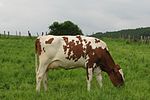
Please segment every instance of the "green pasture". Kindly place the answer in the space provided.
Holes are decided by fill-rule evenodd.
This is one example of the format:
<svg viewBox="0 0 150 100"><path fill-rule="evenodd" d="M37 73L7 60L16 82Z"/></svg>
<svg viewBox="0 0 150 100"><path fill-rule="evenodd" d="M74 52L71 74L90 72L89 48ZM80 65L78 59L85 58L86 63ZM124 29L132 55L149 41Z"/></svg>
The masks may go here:
<svg viewBox="0 0 150 100"><path fill-rule="evenodd" d="M21 37L10 37L8 38L4 37L0 37L0 100L150 100L150 44L131 43L124 41L126 40L112 39L104 38L103 40L107 43L110 52L114 59L116 63L120 64L120 65L124 72L125 76L125 86L118 88L114 87L105 72L102 73L103 77L103 87L99 89L99 86L94 76L91 89L90 93L87 91L86 84L86 71L83 69L66 70L62 69L58 70L50 70L48 77L48 91L45 93L42 87L41 93L37 94L35 90L35 71L34 44L35 38Z"/></svg>

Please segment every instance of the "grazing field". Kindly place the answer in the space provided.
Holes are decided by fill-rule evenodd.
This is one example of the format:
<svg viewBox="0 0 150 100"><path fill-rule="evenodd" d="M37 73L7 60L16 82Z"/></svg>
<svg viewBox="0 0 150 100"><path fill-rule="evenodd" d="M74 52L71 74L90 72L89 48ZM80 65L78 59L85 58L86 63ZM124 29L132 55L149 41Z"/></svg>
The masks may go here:
<svg viewBox="0 0 150 100"><path fill-rule="evenodd" d="M35 67L34 62L35 64L34 51L34 43L35 39L33 39L26 37L11 37L7 38L3 37L0 37L0 100L150 100L150 45L141 44L137 43L129 43L125 41L121 40L116 40L104 38L103 40L107 43L110 52L114 59L116 63L120 64L124 72L126 81L125 82L125 86L120 88L116 88L113 86L108 78L107 74L103 72L103 87L100 89L95 77L93 78L91 90L90 92L87 92L86 85L86 72L84 69L64 70L63 69L59 70L55 70L49 71L48 84L48 91L46 92L43 91L43 87L40 94L37 94L35 90Z"/></svg>

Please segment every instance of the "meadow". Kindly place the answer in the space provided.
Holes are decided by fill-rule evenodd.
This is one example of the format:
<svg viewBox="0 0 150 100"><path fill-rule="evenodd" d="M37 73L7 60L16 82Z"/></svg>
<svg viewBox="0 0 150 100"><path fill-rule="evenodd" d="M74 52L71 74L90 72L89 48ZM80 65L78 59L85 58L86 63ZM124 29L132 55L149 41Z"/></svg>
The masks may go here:
<svg viewBox="0 0 150 100"><path fill-rule="evenodd" d="M86 71L83 69L66 70L62 69L58 70L50 70L48 77L48 91L44 93L43 87L39 94L36 93L35 88L35 58L34 54L35 50L34 45L35 38L21 37L10 37L8 38L4 37L0 37L0 100L150 100L150 44L130 43L125 40L113 39L104 38L103 40L107 43L110 52L114 59L116 63L120 64L120 65L124 72L125 76L125 86L118 88L114 87L105 72L102 73L103 77L103 87L100 89L95 77L93 78L91 90L90 92L87 91L86 84Z"/></svg>

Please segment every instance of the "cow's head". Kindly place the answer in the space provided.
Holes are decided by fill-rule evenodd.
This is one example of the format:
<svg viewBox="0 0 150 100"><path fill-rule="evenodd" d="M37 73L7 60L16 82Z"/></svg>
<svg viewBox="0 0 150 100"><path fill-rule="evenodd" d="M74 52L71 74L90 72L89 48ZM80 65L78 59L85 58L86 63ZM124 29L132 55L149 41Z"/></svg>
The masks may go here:
<svg viewBox="0 0 150 100"><path fill-rule="evenodd" d="M115 67L110 71L109 75L110 79L112 82L114 86L118 87L124 85L124 81L125 81L124 77L123 72L119 65L115 65Z"/></svg>

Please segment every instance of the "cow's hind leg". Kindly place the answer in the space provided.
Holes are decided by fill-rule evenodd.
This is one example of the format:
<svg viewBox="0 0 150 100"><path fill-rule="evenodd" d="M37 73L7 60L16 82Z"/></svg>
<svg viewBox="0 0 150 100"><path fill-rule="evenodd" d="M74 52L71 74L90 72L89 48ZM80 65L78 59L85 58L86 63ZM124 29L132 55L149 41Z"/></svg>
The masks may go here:
<svg viewBox="0 0 150 100"><path fill-rule="evenodd" d="M90 91L92 78L93 74L93 68L87 68L87 90Z"/></svg>
<svg viewBox="0 0 150 100"><path fill-rule="evenodd" d="M40 64L39 68L36 74L37 74L36 77L36 91L39 92L40 92L41 82L43 79L46 72L47 67L48 66L44 64Z"/></svg>
<svg viewBox="0 0 150 100"><path fill-rule="evenodd" d="M96 78L101 88L102 86L102 80L101 69L98 67L97 66L94 70L95 74L96 74Z"/></svg>
<svg viewBox="0 0 150 100"><path fill-rule="evenodd" d="M44 89L46 92L48 88L47 87L48 83L47 79L48 71L46 71L43 78L43 83Z"/></svg>

